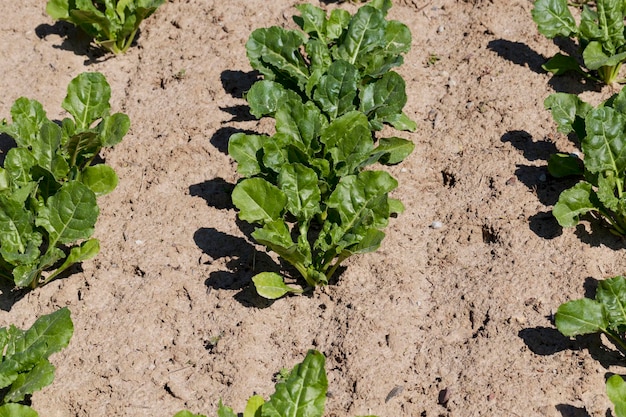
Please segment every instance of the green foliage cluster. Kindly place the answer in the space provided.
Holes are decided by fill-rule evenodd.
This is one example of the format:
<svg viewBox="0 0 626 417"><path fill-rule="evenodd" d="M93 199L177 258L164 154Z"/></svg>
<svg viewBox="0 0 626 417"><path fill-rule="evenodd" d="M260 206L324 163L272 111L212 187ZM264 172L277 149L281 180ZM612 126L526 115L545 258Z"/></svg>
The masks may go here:
<svg viewBox="0 0 626 417"><path fill-rule="evenodd" d="M325 358L323 354L317 351L311 350L307 354L302 363L296 365L291 371L285 380L276 384L275 391L267 402L261 395L254 395L248 401L242 417L322 417L324 413L328 383L325 370ZM218 411L218 417L238 417L231 408L224 406L220 400ZM194 414L188 411L181 411L173 417L206 417L199 414Z"/></svg>
<svg viewBox="0 0 626 417"><path fill-rule="evenodd" d="M559 307L555 316L555 323L558 330L565 336L574 336L598 333L603 333L618 346L622 353L626 353L626 279L623 275L599 281L595 299L584 298L567 302ZM606 382L607 395L615 406L616 417L626 417L626 383L620 375L612 375Z"/></svg>
<svg viewBox="0 0 626 417"><path fill-rule="evenodd" d="M166 0L48 0L46 11L53 19L67 21L80 28L95 40L96 44L116 54L125 53L131 45L142 21L154 13L159 6L163 4Z"/></svg>
<svg viewBox="0 0 626 417"><path fill-rule="evenodd" d="M558 53L544 65L544 69L557 75L570 71L575 71L588 78L610 84L617 81L622 63L626 60L626 43L624 21L626 14L626 7L623 0L596 0L594 10L586 4L582 6L581 20L578 26L568 6L568 0L537 0L532 11L533 19L538 26L539 32L549 38L561 37L577 39L580 48L585 69L580 66L576 57L568 56Z"/></svg>
<svg viewBox="0 0 626 417"><path fill-rule="evenodd" d="M566 134L573 133L579 140L584 159L572 154L556 154L551 157L548 164L549 171L554 177L579 176L583 179L571 188L562 192L557 203L553 209L553 214L563 227L572 227L578 224L580 216L589 212L596 213L607 222L612 232L621 236L626 236L626 196L624 192L626 177L626 95L626 88L595 108L584 102L577 95L561 93L552 94L545 101L545 107L550 110L558 126L559 131Z"/></svg>
<svg viewBox="0 0 626 417"><path fill-rule="evenodd" d="M50 355L63 349L68 345L73 333L73 325L68 308L63 308L55 312L38 318L32 326L26 330L19 329L12 325L8 328L0 328L0 416L15 417L37 417L38 413L29 406L22 404L26 397L48 385L54 380L55 368L48 360Z"/></svg>
<svg viewBox="0 0 626 417"><path fill-rule="evenodd" d="M405 24L384 18L391 5L390 0L374 0L360 8L353 17L344 10L334 9L329 16L321 9L307 4L298 6L302 15L294 18L304 32L274 27L254 30L246 46L251 65L265 77L253 85L247 95L251 113L257 117L269 116L275 119L276 133L272 136L237 133L229 139L229 154L238 162L238 172L246 178L234 188L232 198L242 220L259 225L252 236L296 268L310 287L327 284L342 261L354 254L370 252L378 248L384 236L382 231L390 216L403 210L402 203L387 196L398 184L388 172L364 169L376 163L387 165L397 164L412 152L414 145L408 140L396 137L376 139L373 133L388 123L401 130L414 130L416 125L402 111L407 100L404 79L389 69L402 63L402 56L410 47L411 35ZM303 290L285 285L282 276L264 271L252 278L260 295L272 299Z"/></svg>
<svg viewBox="0 0 626 417"><path fill-rule="evenodd" d="M117 185L118 179L113 169L105 164L93 162L102 148L113 146L121 141L130 126L129 117L122 113L110 114L110 87L101 73L83 73L70 82L62 107L73 117L63 119L60 125L48 119L41 103L25 98L18 99L11 109L12 123L0 122L0 133L6 133L14 139L17 146L9 150L0 169L0 275L14 282L17 287L34 287L47 283L72 265L95 256L99 251L99 241L91 238L99 212L96 197L111 192Z"/></svg>

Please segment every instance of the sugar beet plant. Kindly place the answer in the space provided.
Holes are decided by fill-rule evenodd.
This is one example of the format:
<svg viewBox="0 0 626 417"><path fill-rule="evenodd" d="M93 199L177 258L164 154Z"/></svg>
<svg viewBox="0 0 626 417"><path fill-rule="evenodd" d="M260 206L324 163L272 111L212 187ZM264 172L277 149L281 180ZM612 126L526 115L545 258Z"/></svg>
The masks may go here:
<svg viewBox="0 0 626 417"><path fill-rule="evenodd" d="M46 11L52 18L69 22L80 28L95 40L96 44L116 54L125 53L131 45L142 21L152 15L166 0L48 0Z"/></svg>
<svg viewBox="0 0 626 417"><path fill-rule="evenodd" d="M568 0L537 0L532 11L533 20L537 23L539 32L549 38L561 37L577 39L581 51L584 68L579 65L577 57L569 56L558 53L544 65L544 69L557 75L570 71L575 71L588 78L601 81L607 84L617 81L622 63L626 60L626 45L624 21L626 14L626 6L622 0L599 0L595 2L596 8L592 9L587 4L583 5L580 22L578 25L568 7Z"/></svg>
<svg viewBox="0 0 626 417"><path fill-rule="evenodd" d="M325 369L325 356L318 351L310 350L302 363L298 364L290 371L285 380L277 383L275 391L267 402L261 395L254 395L248 401L242 417L323 417L328 384ZM217 413L219 417L238 417L231 408L224 406L220 400L219 407ZM193 414L188 411L181 411L173 417L206 417L199 414Z"/></svg>
<svg viewBox="0 0 626 417"><path fill-rule="evenodd" d="M551 157L548 163L549 172L556 177L575 176L582 177L581 181L569 189L562 192L553 210L553 214L562 227L572 227L578 224L581 214L590 213L600 216L608 225L611 231L620 236L626 236L626 134L626 89L620 92L595 108L574 95L562 93L551 94L545 101L546 108L550 109L560 132L567 134L572 133L579 139L584 158L580 158L575 154L557 154Z"/></svg>
<svg viewBox="0 0 626 417"><path fill-rule="evenodd" d="M619 348L622 354L626 354L626 278L621 276L599 281L595 299L584 298L567 302L559 307L555 316L555 323L558 330L565 336L574 336L598 333L602 333ZM615 406L616 417L626 417L626 383L620 375L613 375L606 381L606 390L609 398Z"/></svg>
<svg viewBox="0 0 626 417"><path fill-rule="evenodd" d="M275 27L253 31L246 48L252 65L266 77L253 85L247 95L251 113L258 117L274 117L276 133L272 136L237 133L229 139L229 153L238 163L238 172L245 177L234 189L232 198L242 220L260 225L252 234L256 241L266 246L296 268L310 288L327 284L341 263L351 255L374 251L380 246L390 215L403 211L402 203L387 196L398 184L388 172L364 169L375 163L396 165L412 152L413 144L408 140L396 137L376 139L373 132L388 123L400 129L411 130L416 126L402 111L406 101L405 84L401 76L388 70L402 62L402 54L410 47L410 33L402 23L384 20L391 3L387 0L372 2L361 7L353 17L343 10L334 10L328 18L322 9L308 5L297 6L303 15L294 17L305 33ZM252 278L258 293L267 298L278 298L290 292L303 292L300 288L285 285L283 278L275 273L263 272Z"/></svg>
<svg viewBox="0 0 626 417"><path fill-rule="evenodd" d="M7 328L0 328L0 416L15 417L37 417L38 413L27 405L22 404L26 397L48 385L54 380L55 368L48 360L50 355L63 349L68 345L73 333L73 325L68 308L63 308L55 312L38 318L28 330L22 330L12 325Z"/></svg>
<svg viewBox="0 0 626 417"><path fill-rule="evenodd" d="M101 73L83 73L70 82L62 107L72 116L58 124L48 119L42 105L37 101L25 98L18 99L11 108L12 123L0 122L0 133L6 133L14 139L17 146L9 150L0 169L0 275L14 282L15 286L34 288L53 279L72 265L95 256L99 250L99 240L91 238L99 212L96 197L109 193L116 187L118 179L113 169L102 163L93 163L101 148L113 146L122 140L131 123L125 113L110 114L110 87Z"/></svg>

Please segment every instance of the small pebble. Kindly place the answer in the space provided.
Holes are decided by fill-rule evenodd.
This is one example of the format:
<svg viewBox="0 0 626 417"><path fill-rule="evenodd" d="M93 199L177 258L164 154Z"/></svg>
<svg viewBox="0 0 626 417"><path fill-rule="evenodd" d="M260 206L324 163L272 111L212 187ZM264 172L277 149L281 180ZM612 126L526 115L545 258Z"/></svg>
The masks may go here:
<svg viewBox="0 0 626 417"><path fill-rule="evenodd" d="M443 227L443 223L439 221L435 221L431 223L430 227L434 229L439 229Z"/></svg>
<svg viewBox="0 0 626 417"><path fill-rule="evenodd" d="M437 29L437 33L442 33L445 29L446 28L442 25L443 26L439 26Z"/></svg>

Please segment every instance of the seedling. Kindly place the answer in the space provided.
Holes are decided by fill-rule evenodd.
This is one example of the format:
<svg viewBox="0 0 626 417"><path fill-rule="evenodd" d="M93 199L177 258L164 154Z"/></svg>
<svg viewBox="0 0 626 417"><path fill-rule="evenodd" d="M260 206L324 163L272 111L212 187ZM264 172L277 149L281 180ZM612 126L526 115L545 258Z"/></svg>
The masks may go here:
<svg viewBox="0 0 626 417"><path fill-rule="evenodd" d="M13 124L0 123L0 133L6 133L15 140L17 147L10 149L0 170L0 275L13 281L18 288L36 287L52 280L72 265L95 256L99 251L99 240L91 238L99 212L96 197L109 193L116 187L118 179L113 169L104 164L93 162L101 149L119 143L128 130L130 123L127 115L118 113L110 115L110 87L101 73L83 73L70 82L67 95L61 106L73 117L64 119L60 125L49 120L40 102L24 98L17 99L11 110Z"/></svg>
<svg viewBox="0 0 626 417"><path fill-rule="evenodd" d="M549 38L561 37L577 39L582 55L584 67L580 66L576 57L569 56L558 53L543 65L544 69L556 75L560 75L569 71L577 72L587 78L600 81L606 84L625 81L618 80L620 67L626 58L626 40L624 36L624 19L626 12L622 0L596 0L596 10L591 9L587 4L583 5L580 22L578 26L568 6L567 0L537 0L532 11L533 19L538 26L539 32Z"/></svg>
<svg viewBox="0 0 626 417"><path fill-rule="evenodd" d="M254 395L248 401L242 417L322 417L324 413L326 396L328 385L325 369L325 358L322 353L310 350L301 364L296 365L285 380L277 383L275 387L275 391L267 402L261 395ZM221 417L238 417L231 408L224 406L220 400L217 415ZM181 411L173 417L206 417L199 414L193 414L188 411Z"/></svg>
<svg viewBox="0 0 626 417"><path fill-rule="evenodd" d="M551 157L548 163L549 173L555 177L575 176L582 177L581 181L571 188L562 192L552 211L560 225L564 227L572 227L578 224L581 215L592 213L604 219L613 233L620 236L626 236L626 195L624 195L626 175L626 138L623 133L626 128L626 90L623 90L595 108L572 94L558 93L550 95L545 101L545 107L551 111L560 132L567 134L573 133L578 139L585 158L581 159L575 154L557 154Z"/></svg>
<svg viewBox="0 0 626 417"><path fill-rule="evenodd" d="M252 113L257 117L269 116L275 119L276 133L272 136L237 133L229 139L229 153L238 163L238 172L246 178L235 186L232 197L242 220L261 225L252 234L256 241L266 246L296 268L310 288L327 284L342 262L352 255L375 251L381 243L389 217L403 210L402 203L387 196L397 185L397 181L385 171L364 170L376 162L386 165L397 164L412 152L414 145L408 140L396 137L376 139L372 133L386 122L403 129L411 129L415 126L402 111L406 98L403 79L397 74L386 70L402 61L397 52L407 48L410 35L399 22L385 22L384 15L392 3L388 0L373 2L361 7L354 17L341 10L335 10L328 19L322 10L309 5L297 6L304 15L296 19L308 34L276 28L255 30L247 44L251 64L265 75L265 79L254 84L246 96ZM285 285L283 278L275 273L263 272L252 278L258 293L273 300L289 293L300 293L304 289ZM305 59L300 52L304 44L310 58Z"/></svg>
<svg viewBox="0 0 626 417"><path fill-rule="evenodd" d="M96 44L116 54L125 53L131 45L142 21L152 15L166 0L49 0L46 9L47 13L54 19L67 21L80 28L95 40Z"/></svg>
<svg viewBox="0 0 626 417"><path fill-rule="evenodd" d="M73 333L73 325L68 308L63 308L55 312L41 317L27 330L21 330L12 325L8 328L0 328L0 416L21 417L38 417L37 413L29 406L22 404L26 397L48 385L54 380L55 368L48 360L50 355L63 349L68 345Z"/></svg>
<svg viewBox="0 0 626 417"><path fill-rule="evenodd" d="M626 278L622 276L617 276L599 282L595 299L584 298L567 302L559 307L555 316L555 323L558 330L565 336L574 336L597 333L605 334L618 348L622 354L626 353ZM614 404L617 417L626 417L626 384L620 375L612 375L606 382L607 395Z"/></svg>

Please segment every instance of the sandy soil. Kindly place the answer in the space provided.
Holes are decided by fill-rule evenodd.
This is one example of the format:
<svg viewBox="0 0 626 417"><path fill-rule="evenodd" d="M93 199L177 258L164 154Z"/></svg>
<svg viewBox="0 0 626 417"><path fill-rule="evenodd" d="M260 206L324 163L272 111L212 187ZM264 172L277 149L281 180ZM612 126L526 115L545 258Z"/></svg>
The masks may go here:
<svg viewBox="0 0 626 417"><path fill-rule="evenodd" d="M598 338L565 339L554 328L550 317L561 302L592 293L595 281L625 272L624 242L588 222L572 230L562 230L549 213L560 192L571 183L547 176L546 158L556 151L573 151L574 145L559 133L542 101L553 91L582 93L585 100L596 103L613 93L568 77L552 79L539 66L559 48L536 32L529 0L395 0L389 16L410 25L414 46L399 71L407 81L408 104L405 109L420 125L415 133L403 135L416 143L416 150L404 163L391 169L401 184L394 195L404 201L407 211L391 223L380 251L349 260L338 282L309 296L291 297L270 304L261 302L250 287L250 276L265 268L275 268L273 259L244 234L229 197L238 175L226 151L229 135L240 130L267 131L269 123L249 119L242 95L255 79L245 55L244 43L253 29L273 25L293 27L294 0L171 0L144 24L137 44L124 57L103 56L88 46L90 40L67 24L55 23L45 13L43 0L23 0L18 7L4 7L0 35L0 117L8 117L11 104L21 95L41 101L50 118L64 118L60 105L69 81L83 71L102 71L113 88L112 108L129 114L133 127L123 142L103 156L121 177L118 190L100 200L102 210L95 235L101 240L102 253L69 276L24 295L2 287L0 325L28 326L40 315L68 305L72 312L76 331L69 347L51 358L58 368L55 383L31 397L33 406L44 417L169 416L184 408L214 416L219 398L240 412L253 392L266 396L273 391L273 374L302 360L307 350L316 347L326 355L330 389L326 415L338 417L364 415L421 417L518 416L606 416L610 404L604 393L604 377L611 372L624 373L619 355L603 350ZM314 2L318 6L356 10L356 4ZM429 227L438 220L443 228Z"/></svg>

